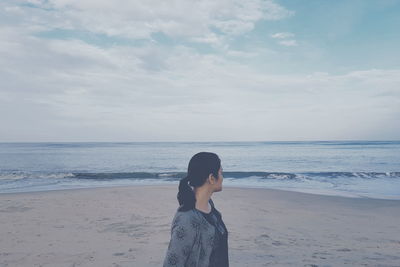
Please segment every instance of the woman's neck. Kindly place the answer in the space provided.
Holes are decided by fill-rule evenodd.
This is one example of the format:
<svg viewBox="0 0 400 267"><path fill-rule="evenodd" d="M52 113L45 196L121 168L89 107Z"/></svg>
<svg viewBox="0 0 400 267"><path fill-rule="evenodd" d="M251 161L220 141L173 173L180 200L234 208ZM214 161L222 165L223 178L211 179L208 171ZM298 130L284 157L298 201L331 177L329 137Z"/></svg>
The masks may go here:
<svg viewBox="0 0 400 267"><path fill-rule="evenodd" d="M209 203L210 197L211 199L212 192L209 191L205 188L195 188L194 192L195 194L196 199L196 203L195 205L196 209L200 210L206 213L209 213L211 210L211 206Z"/></svg>

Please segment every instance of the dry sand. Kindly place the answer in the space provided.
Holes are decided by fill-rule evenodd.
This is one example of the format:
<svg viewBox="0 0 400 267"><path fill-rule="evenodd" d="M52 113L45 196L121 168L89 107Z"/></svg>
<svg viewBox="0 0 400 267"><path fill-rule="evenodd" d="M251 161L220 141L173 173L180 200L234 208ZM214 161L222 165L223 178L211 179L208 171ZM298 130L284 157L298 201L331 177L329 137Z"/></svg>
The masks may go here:
<svg viewBox="0 0 400 267"><path fill-rule="evenodd" d="M163 261L170 236L170 225L177 206L176 194L178 186L134 186L122 187L68 190L28 193L0 194L0 266L161 266ZM266 189L224 188L222 192L214 193L212 197L217 209L221 211L225 223L229 232L229 250L230 266L400 266L400 201L394 200L360 199L318 195Z"/></svg>

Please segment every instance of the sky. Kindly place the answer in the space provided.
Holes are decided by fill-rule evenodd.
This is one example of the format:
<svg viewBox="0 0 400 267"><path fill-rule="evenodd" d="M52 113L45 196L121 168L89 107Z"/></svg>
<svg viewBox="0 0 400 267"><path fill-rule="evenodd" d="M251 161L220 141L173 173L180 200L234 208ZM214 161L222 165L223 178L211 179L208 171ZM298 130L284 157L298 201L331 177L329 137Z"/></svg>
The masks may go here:
<svg viewBox="0 0 400 267"><path fill-rule="evenodd" d="M297 0L172 0L168 1L146 0L137 1L73 0L1 0L0 6L0 142L54 142L123 141L286 141L339 140L400 140L400 0L395 0Z"/></svg>

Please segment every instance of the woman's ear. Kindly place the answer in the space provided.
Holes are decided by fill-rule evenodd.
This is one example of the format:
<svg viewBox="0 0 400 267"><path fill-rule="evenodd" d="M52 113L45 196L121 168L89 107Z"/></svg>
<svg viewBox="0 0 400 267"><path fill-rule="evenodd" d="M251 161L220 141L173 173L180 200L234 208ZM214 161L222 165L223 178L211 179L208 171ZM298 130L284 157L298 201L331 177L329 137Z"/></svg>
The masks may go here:
<svg viewBox="0 0 400 267"><path fill-rule="evenodd" d="M210 174L209 175L208 180L210 184L214 184L215 182L215 178L212 173Z"/></svg>

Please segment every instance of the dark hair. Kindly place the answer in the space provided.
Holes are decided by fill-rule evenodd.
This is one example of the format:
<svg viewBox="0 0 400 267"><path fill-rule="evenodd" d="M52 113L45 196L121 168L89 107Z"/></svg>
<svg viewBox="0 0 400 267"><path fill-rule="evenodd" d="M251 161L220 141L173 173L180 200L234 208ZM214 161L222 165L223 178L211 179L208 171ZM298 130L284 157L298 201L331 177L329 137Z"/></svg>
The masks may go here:
<svg viewBox="0 0 400 267"><path fill-rule="evenodd" d="M199 152L192 157L188 165L188 169L187 176L180 180L179 187L179 191L177 197L180 206L178 210L181 211L186 211L191 209L195 207L196 200L194 190L190 187L199 187L203 185L211 173L217 180L219 176L218 173L221 166L221 161L217 154L209 152Z"/></svg>

